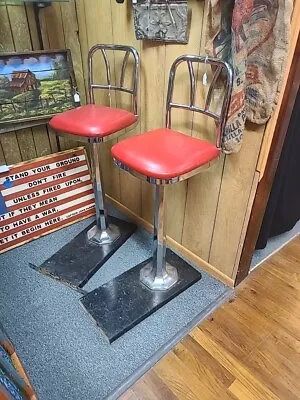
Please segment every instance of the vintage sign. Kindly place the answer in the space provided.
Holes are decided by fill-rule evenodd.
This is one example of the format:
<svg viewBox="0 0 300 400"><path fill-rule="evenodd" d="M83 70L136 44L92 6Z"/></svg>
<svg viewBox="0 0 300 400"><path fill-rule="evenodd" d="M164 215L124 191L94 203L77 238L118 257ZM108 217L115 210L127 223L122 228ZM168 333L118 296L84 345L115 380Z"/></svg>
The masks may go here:
<svg viewBox="0 0 300 400"><path fill-rule="evenodd" d="M68 225L95 214L94 196L90 174L84 147L40 158L12 166L9 171L0 174L0 253L1 253Z"/></svg>

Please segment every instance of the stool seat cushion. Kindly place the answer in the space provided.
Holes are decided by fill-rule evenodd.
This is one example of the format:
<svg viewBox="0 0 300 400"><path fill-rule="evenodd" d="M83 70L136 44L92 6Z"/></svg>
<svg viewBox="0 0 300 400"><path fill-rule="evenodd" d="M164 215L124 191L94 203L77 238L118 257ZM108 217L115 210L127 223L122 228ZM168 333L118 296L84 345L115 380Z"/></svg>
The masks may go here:
<svg viewBox="0 0 300 400"><path fill-rule="evenodd" d="M215 145L209 142L191 137L176 131L164 128L155 130L136 136L128 138L116 144L112 148L112 154L115 159L123 164L130 169L149 177L156 179L170 179L175 178L192 171L208 163L219 156L220 152Z"/></svg>
<svg viewBox="0 0 300 400"><path fill-rule="evenodd" d="M56 115L49 122L50 127L57 131L76 135L78 136L94 138L99 137L104 137L121 130L131 125L137 121L137 117L132 113L122 109L120 109L98 105L88 104Z"/></svg>

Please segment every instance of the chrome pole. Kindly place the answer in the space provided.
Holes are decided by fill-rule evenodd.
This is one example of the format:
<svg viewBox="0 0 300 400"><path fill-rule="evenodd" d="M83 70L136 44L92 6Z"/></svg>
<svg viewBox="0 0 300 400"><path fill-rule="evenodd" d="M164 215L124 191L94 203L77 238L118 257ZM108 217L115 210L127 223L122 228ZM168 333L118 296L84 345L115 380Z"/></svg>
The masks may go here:
<svg viewBox="0 0 300 400"><path fill-rule="evenodd" d="M166 251L165 238L165 223L164 219L165 205L164 199L165 193L165 185L155 185L155 197L154 220L154 225L153 262L153 266L155 270L155 275L162 277L166 268L166 264L165 255Z"/></svg>
<svg viewBox="0 0 300 400"><path fill-rule="evenodd" d="M104 204L104 200L102 182L101 172L100 167L99 153L99 149L100 143L92 143L92 152L93 174L93 180L95 200L96 214L96 224L100 230L106 230L108 226L105 210Z"/></svg>
<svg viewBox="0 0 300 400"><path fill-rule="evenodd" d="M142 283L152 290L169 290L178 280L178 276L176 268L170 265L166 261L166 248L165 225L165 203L164 199L165 195L165 185L156 185L155 190L155 199L154 222L153 258L151 262L141 269L140 275L140 279Z"/></svg>
<svg viewBox="0 0 300 400"><path fill-rule="evenodd" d="M116 225L112 224L109 225L107 219L107 214L105 209L104 200L104 193L102 185L102 176L100 166L99 153L99 149L100 143L92 143L92 168L93 182L95 202L96 214L96 223L87 233L88 240L89 240L95 244L100 245L110 244L114 242L120 235L120 230Z"/></svg>

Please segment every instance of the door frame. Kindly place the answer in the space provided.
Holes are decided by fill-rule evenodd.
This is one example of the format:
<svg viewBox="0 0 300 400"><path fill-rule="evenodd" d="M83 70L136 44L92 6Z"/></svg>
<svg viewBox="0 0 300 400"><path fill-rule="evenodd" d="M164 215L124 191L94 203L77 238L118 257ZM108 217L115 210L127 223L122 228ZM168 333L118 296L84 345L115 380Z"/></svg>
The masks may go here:
<svg viewBox="0 0 300 400"><path fill-rule="evenodd" d="M300 35L299 33L290 71L289 71L287 82L278 118L265 169L264 174L258 185L250 217L238 269L234 284L235 287L248 276L252 258L260 231L263 219L268 202L279 161L291 118L293 109L300 86Z"/></svg>

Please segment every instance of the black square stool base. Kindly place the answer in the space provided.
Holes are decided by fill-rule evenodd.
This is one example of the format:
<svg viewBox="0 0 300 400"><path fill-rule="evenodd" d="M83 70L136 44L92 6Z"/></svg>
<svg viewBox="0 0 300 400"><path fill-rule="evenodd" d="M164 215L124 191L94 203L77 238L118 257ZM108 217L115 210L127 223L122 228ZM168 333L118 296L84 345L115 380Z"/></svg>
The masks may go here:
<svg viewBox="0 0 300 400"><path fill-rule="evenodd" d="M114 341L182 292L201 279L201 274L169 249L167 249L167 262L177 268L179 280L173 287L166 291L152 291L140 282L140 270L152 259L148 259L81 298L81 303L91 316L109 343Z"/></svg>
<svg viewBox="0 0 300 400"><path fill-rule="evenodd" d="M88 241L87 236L87 231L95 225L95 222L86 228L67 244L56 253L48 259L42 265L34 268L42 273L47 275L68 285L75 289L82 288L88 281L112 255L131 235L136 229L136 225L119 219L114 217L108 216L108 222L118 226L122 234L111 244L99 246Z"/></svg>

